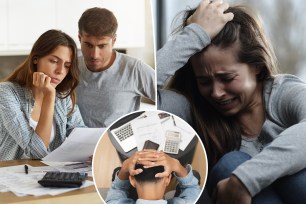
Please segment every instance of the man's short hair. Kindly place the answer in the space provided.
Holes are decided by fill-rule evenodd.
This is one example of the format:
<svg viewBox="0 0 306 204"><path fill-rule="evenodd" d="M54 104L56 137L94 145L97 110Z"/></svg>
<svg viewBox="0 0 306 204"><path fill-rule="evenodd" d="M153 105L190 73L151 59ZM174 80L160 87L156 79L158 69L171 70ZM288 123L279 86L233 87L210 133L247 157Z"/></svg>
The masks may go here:
<svg viewBox="0 0 306 204"><path fill-rule="evenodd" d="M145 182L156 182L160 180L162 178L158 178L154 176L157 175L155 174L164 172L164 166L157 166L149 168L144 168L143 165L139 164L136 164L135 167L135 169L142 169L143 171L139 174L134 176L135 180L140 183Z"/></svg>
<svg viewBox="0 0 306 204"><path fill-rule="evenodd" d="M94 8L87 9L82 15L79 20L78 24L79 30L79 34L83 35L83 32L85 32L89 34L89 35L101 37L102 36L112 36L116 35L116 33L118 25L117 20L113 13L107 9L103 8L94 7Z"/></svg>

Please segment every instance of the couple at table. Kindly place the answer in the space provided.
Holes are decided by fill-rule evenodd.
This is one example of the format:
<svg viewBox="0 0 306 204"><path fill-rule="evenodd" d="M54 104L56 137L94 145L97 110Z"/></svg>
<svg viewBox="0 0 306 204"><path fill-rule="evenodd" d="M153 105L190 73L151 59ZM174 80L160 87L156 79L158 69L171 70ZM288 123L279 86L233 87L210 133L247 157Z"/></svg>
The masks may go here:
<svg viewBox="0 0 306 204"><path fill-rule="evenodd" d="M42 34L34 44L30 53L22 64L17 67L0 85L0 160L29 159L35 159L42 158L62 144L73 129L77 127L105 127L109 125L119 117L132 111L139 109L141 96L155 100L154 70L143 62L124 54L116 52L113 48L116 41L116 33L118 25L117 20L113 13L107 9L94 7L85 11L79 20L79 31L78 35L81 46L82 56L78 57L76 44L70 36L59 30L49 30Z"/></svg>

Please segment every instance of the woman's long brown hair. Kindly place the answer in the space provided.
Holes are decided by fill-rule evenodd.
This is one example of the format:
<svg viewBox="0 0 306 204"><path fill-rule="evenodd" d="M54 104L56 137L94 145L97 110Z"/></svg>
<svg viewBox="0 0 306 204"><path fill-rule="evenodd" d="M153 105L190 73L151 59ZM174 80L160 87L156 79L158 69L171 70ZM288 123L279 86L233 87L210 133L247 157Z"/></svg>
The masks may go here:
<svg viewBox="0 0 306 204"><path fill-rule="evenodd" d="M72 53L71 62L71 66L68 73L64 79L56 88L57 96L60 98L65 98L70 96L72 101L72 109L69 111L68 116L73 112L75 106L76 100L76 96L75 89L79 82L79 74L78 67L77 48L75 43L73 39L65 33L61 31L57 30L48 30L40 36L34 44L30 53L27 57L24 62L19 65L14 72L9 75L4 81L8 81L16 83L31 90L33 78L33 73L37 71L36 64L33 63L34 59L38 59L45 56L49 54L60 45L63 46L69 47Z"/></svg>
<svg viewBox="0 0 306 204"><path fill-rule="evenodd" d="M179 92L187 97L192 107L192 112L195 128L202 140L207 153L210 167L212 166L226 153L240 148L241 142L241 131L240 126L236 120L235 116L226 117L221 114L202 97L198 89L190 60L182 68L178 70L166 86L166 88ZM260 68L261 72L257 76L257 81L262 81L272 77L278 73L277 61L273 50L263 31L262 27L257 19L246 7L240 6L230 7L226 12L232 12L234 15L234 19L226 24L225 26L211 42L211 45L227 48L237 43L240 46L236 57L239 62L248 64L252 67ZM188 17L193 14L195 8L186 12L183 25L181 29L186 26ZM206 51L206 47L198 54Z"/></svg>

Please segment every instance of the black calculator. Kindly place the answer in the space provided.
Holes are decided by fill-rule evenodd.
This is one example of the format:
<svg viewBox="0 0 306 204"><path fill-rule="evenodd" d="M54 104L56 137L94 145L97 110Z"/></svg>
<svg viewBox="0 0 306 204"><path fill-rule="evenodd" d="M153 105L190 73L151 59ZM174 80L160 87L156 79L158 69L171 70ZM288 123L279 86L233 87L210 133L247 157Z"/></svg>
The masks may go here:
<svg viewBox="0 0 306 204"><path fill-rule="evenodd" d="M45 187L68 187L72 188L76 187L80 187L86 179L87 177L87 173L71 172L47 172L42 179L38 181L38 183Z"/></svg>

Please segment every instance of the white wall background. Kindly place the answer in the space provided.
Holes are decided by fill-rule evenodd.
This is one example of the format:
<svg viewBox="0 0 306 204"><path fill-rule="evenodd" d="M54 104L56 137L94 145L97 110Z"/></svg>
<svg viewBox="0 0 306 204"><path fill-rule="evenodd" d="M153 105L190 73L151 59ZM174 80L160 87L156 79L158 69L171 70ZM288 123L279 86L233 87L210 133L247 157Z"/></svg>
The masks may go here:
<svg viewBox="0 0 306 204"><path fill-rule="evenodd" d="M145 7L150 5L149 0L130 0L126 1L120 0L0 0L0 25L1 29L0 36L0 55L23 54L27 54L35 41L42 33L50 29L59 29L72 36L79 46L77 34L78 30L77 24L81 15L86 9L97 6L107 8L113 12L117 18L119 25L117 35L117 41L114 47L124 49L129 48L146 47L146 42L145 31L149 29L146 26L148 19L151 24L151 18L146 19L146 12L151 10Z"/></svg>

